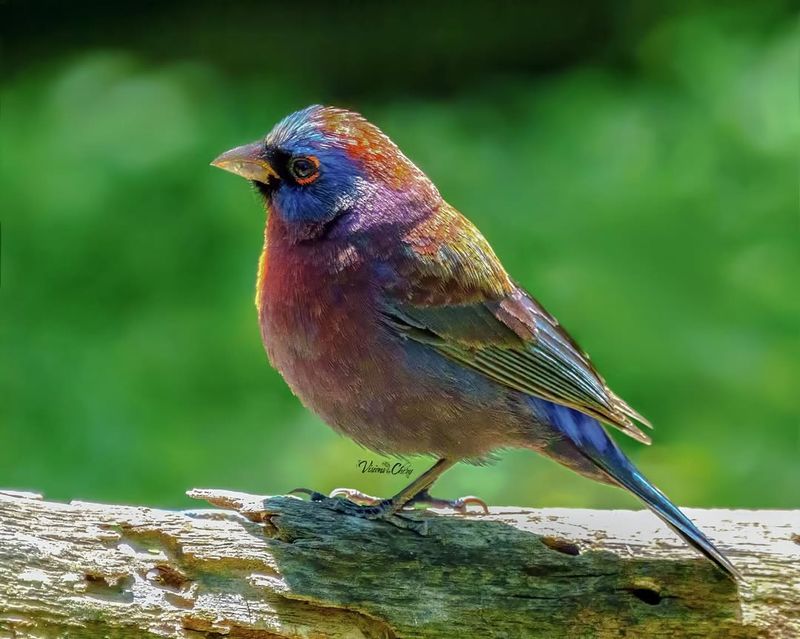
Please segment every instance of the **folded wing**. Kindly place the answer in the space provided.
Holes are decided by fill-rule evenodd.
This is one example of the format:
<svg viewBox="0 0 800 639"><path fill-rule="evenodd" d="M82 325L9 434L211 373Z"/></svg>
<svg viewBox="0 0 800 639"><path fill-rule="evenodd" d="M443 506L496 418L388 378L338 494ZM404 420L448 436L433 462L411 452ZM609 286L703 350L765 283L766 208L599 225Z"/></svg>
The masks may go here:
<svg viewBox="0 0 800 639"><path fill-rule="evenodd" d="M583 351L553 317L531 296L510 280L486 241L470 223L453 209L449 209L436 220L436 241L431 245L430 234L418 231L408 237L397 286L389 286L382 311L388 326L402 337L420 342L510 388L568 406L616 427L640 442L650 443L650 438L635 424L651 425L610 389ZM426 237L423 251L416 242L415 237Z"/></svg>

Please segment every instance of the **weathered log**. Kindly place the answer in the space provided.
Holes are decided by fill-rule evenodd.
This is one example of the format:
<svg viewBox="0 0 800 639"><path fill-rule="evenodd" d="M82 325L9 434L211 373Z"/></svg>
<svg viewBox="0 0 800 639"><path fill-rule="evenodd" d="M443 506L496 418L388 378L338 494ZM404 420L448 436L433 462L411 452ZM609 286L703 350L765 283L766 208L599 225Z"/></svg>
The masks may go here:
<svg viewBox="0 0 800 639"><path fill-rule="evenodd" d="M733 584L646 511L493 508L490 515L450 516L413 513L428 522L425 535L381 522L359 520L292 497L266 497L197 489L189 494L233 510L186 513L136 507L75 502L68 504L47 502L28 494L0 493L0 637L31 638L54 637L230 637L256 639L327 637L343 638L444 637L800 637L800 511L686 510L743 572L747 584Z"/></svg>

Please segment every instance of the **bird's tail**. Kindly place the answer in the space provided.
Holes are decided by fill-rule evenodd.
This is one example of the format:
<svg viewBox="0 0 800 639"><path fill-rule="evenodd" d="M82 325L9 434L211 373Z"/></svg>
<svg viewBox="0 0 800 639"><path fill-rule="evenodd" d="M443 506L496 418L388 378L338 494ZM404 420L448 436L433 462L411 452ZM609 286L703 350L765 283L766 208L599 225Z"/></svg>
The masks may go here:
<svg viewBox="0 0 800 639"><path fill-rule="evenodd" d="M591 459L596 464L618 484L627 489L639 498L644 503L684 540L714 563L717 567L734 580L742 580L741 574L732 564L694 524L687 516L664 495L660 490L650 483L620 451L625 466L621 469L618 464L606 465L605 460Z"/></svg>
<svg viewBox="0 0 800 639"><path fill-rule="evenodd" d="M571 441L584 460L570 463L562 455L560 460L591 476L604 479L633 493L683 539L714 563L720 570L735 580L741 580L741 575L731 563L693 523L690 519L659 490L644 477L616 444L597 420L569 408L550 404L545 408L550 421ZM599 469L601 477L597 477L598 473L593 469Z"/></svg>

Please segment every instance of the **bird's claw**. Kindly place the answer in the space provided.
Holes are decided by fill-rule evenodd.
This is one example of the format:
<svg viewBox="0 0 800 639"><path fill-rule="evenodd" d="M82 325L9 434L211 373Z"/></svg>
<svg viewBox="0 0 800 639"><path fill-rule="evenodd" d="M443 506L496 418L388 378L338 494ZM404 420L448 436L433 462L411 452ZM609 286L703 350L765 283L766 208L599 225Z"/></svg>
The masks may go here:
<svg viewBox="0 0 800 639"><path fill-rule="evenodd" d="M427 508L434 508L449 509L461 514L468 514L470 505L476 505L482 510L483 514L489 514L489 508L485 501L475 495L470 495L451 500L436 498L424 491L410 500L403 508L407 510L414 510L416 505L423 505ZM372 496L353 488L337 488L330 492L329 497L343 497L356 504L374 506L383 502L382 498ZM417 510L424 510L423 507Z"/></svg>
<svg viewBox="0 0 800 639"><path fill-rule="evenodd" d="M309 501L315 502L319 502L328 498L325 495L316 491L309 489L300 487L292 490L287 493L288 496L298 497L296 496L300 495L306 495L309 497Z"/></svg>
<svg viewBox="0 0 800 639"><path fill-rule="evenodd" d="M331 492L330 496L305 488L293 489L289 494L294 496L301 494L308 495L310 500L328 509L347 515L364 519L385 521L399 528L413 531L423 536L427 534L428 526L427 522L414 519L397 513L393 500L373 497L354 489L338 488Z"/></svg>
<svg viewBox="0 0 800 639"><path fill-rule="evenodd" d="M451 500L442 499L431 496L426 490L412 499L406 506L411 507L421 504L428 508L435 508L450 509L460 514L468 514L470 505L476 505L480 507L484 514L489 514L489 508L485 501L476 496L470 495Z"/></svg>
<svg viewBox="0 0 800 639"><path fill-rule="evenodd" d="M343 497L354 503L364 505L375 505L383 501L382 498L369 495L356 489L348 488L337 488L330 492L329 497Z"/></svg>
<svg viewBox="0 0 800 639"><path fill-rule="evenodd" d="M467 514L469 505L478 505L482 510L483 514L489 514L489 508L485 501L476 496L470 495L461 497L451 501L451 508L461 514Z"/></svg>

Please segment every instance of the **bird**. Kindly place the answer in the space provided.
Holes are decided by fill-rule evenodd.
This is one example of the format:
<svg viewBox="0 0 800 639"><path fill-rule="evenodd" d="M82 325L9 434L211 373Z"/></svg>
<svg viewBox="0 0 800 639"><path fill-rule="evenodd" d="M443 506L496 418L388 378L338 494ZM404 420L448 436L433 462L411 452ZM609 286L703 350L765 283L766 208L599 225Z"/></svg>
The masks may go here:
<svg viewBox="0 0 800 639"><path fill-rule="evenodd" d="M436 460L431 468L389 499L373 498L354 489L330 496L304 489L312 498L351 516L389 520L413 506L446 505L463 510L467 503L484 504L475 497L453 500L436 499L429 492L436 479L459 461L481 463L500 450L519 448L534 450L593 480L628 490L733 581L740 577L735 567L676 505L644 477L609 434L609 426L647 445L649 422L611 390L586 353L549 312L508 274L490 245L474 224L444 199L435 185L379 128L352 110L315 104L284 117L265 137L222 153L211 164L251 181L266 207L263 251L258 262L255 300L262 340L269 359L301 402L335 430L379 454L429 456Z"/></svg>

